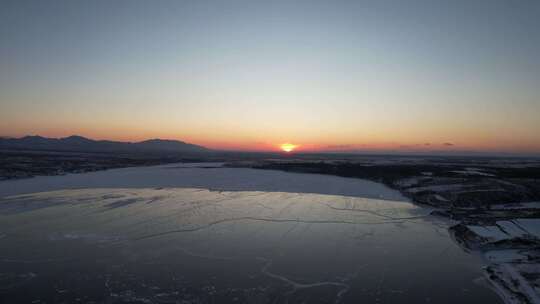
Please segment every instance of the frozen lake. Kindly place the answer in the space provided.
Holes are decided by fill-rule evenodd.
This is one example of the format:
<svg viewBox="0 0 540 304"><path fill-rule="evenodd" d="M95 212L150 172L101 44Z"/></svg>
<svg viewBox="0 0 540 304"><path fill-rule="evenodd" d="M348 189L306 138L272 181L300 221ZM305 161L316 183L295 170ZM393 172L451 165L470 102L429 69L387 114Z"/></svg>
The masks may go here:
<svg viewBox="0 0 540 304"><path fill-rule="evenodd" d="M0 197L18 194L31 193L56 190L90 188L127 188L184 187L231 191L272 191L302 193L330 194L404 201L408 200L399 193L381 184L366 180L325 175L311 174L289 173L278 171L243 168L232 168L222 167L221 163L188 163L146 167L137 167L118 169L81 174L70 174L62 176L41 176L29 179L11 180L0 183Z"/></svg>
<svg viewBox="0 0 540 304"><path fill-rule="evenodd" d="M133 168L86 174L43 178L42 180L57 179L47 187L61 187L59 180L66 180L65 188L85 188L28 194L19 183L38 182L38 178L0 184L4 194L9 193L7 184L15 185L11 191L25 194L0 199L0 303L102 302L109 303L429 303L501 303L495 293L484 282L480 258L463 252L450 238L447 230L449 223L429 215L429 211L406 202L349 196L306 193L295 193L293 189L309 189L313 192L352 191L355 180L366 186L361 180L340 179L333 181L326 176L313 175L313 180L303 175L274 172L258 181L255 174L248 184L235 184L228 179L245 181L245 169L234 169L242 176L234 177L234 171L219 173L221 169L183 168L166 167ZM130 170L152 172L158 168L163 168L162 173L188 183L186 172L191 170L196 188L186 188L184 184L165 188L166 179L156 173L145 181ZM228 186L209 180L206 187L229 191L202 190L205 172L209 172ZM389 189L379 185L373 195L394 195ZM242 187L269 187L264 191L240 191ZM120 187L127 182L119 177L130 175L132 184ZM45 186L29 183L32 191ZM348 186L339 186L340 181L351 182ZM111 183L106 189L98 185L107 182ZM289 188L279 192L277 185ZM69 178L77 178L78 182L69 183ZM158 188L145 183L160 183Z"/></svg>

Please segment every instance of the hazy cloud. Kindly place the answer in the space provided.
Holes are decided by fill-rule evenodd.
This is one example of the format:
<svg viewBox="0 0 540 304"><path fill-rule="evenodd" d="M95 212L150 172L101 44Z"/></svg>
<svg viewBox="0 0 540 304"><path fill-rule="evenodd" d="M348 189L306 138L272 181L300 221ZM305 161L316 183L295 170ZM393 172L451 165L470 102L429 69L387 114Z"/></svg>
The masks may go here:
<svg viewBox="0 0 540 304"><path fill-rule="evenodd" d="M325 147L328 149L340 149L338 150L345 149L352 149L359 145L355 145L357 146L350 144L344 144L340 145L329 145Z"/></svg>

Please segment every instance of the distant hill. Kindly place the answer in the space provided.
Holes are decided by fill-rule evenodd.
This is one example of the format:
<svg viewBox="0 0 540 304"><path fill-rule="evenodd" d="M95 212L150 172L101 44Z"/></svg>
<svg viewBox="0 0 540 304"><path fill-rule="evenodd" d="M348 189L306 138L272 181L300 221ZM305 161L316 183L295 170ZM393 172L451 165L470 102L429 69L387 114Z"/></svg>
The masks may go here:
<svg viewBox="0 0 540 304"><path fill-rule="evenodd" d="M49 138L38 136L27 136L19 138L0 138L0 149L40 150L53 151L88 152L121 152L125 153L156 152L166 152L199 153L212 151L204 147L175 140L153 139L134 143L103 140L94 140L75 135L63 138Z"/></svg>

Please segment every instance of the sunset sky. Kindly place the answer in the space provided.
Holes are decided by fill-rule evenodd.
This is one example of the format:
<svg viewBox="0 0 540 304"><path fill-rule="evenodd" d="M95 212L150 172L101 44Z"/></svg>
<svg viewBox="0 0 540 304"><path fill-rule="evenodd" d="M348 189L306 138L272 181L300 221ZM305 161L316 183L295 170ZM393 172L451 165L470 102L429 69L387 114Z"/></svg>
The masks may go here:
<svg viewBox="0 0 540 304"><path fill-rule="evenodd" d="M540 1L471 1L385 1L3 1L0 5L0 135L17 137L32 134L55 137L77 134L92 138L132 141L154 138L178 139L219 149L275 150L283 143L290 143L305 151L377 151L381 150L426 151L432 150L540 153Z"/></svg>

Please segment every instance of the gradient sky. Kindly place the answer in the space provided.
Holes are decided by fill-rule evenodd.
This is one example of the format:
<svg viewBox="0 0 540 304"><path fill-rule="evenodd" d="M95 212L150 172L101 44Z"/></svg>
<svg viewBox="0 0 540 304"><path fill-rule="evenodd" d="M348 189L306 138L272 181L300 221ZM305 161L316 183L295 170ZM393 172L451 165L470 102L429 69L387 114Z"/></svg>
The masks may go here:
<svg viewBox="0 0 540 304"><path fill-rule="evenodd" d="M31 134L58 137L76 134L94 138L132 141L158 137L183 140L216 148L258 150L275 149L280 143L291 142L306 150L463 150L540 153L540 1L472 1L248 1L2 1L0 5L0 136L20 136Z"/></svg>

